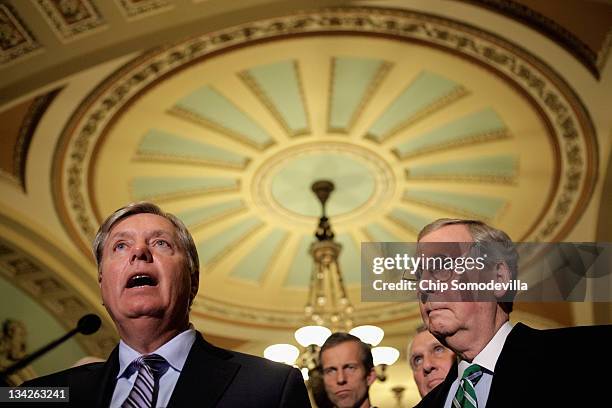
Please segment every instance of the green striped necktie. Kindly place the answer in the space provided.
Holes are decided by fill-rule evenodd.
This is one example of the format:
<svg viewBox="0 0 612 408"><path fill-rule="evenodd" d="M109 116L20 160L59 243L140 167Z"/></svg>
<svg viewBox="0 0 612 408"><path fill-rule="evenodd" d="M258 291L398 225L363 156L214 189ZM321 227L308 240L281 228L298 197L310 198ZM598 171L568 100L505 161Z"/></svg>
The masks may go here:
<svg viewBox="0 0 612 408"><path fill-rule="evenodd" d="M475 364L469 366L464 372L459 384L457 391L453 400L453 408L477 408L478 404L475 390L475 386L482 376L483 372L481 366Z"/></svg>

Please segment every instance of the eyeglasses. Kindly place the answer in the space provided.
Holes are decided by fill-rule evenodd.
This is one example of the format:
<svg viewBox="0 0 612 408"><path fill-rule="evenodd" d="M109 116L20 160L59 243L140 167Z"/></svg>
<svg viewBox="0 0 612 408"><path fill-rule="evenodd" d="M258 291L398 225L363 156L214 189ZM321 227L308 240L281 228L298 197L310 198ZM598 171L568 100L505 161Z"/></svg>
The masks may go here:
<svg viewBox="0 0 612 408"><path fill-rule="evenodd" d="M445 254L435 255L421 258L423 262L417 270L405 269L402 274L402 280L412 280L421 281L425 275L430 279L442 282L449 281L455 272L460 275L467 271L474 269L481 270L484 268L485 259L487 254L481 257L481 243L475 242L470 245L468 249L459 256L449 256ZM470 258L480 260L479 262L483 262L480 267L468 267L466 260ZM487 259L485 263L491 263L492 259ZM438 245L447 245L445 244L435 243ZM444 247L442 251L446 252Z"/></svg>
<svg viewBox="0 0 612 408"><path fill-rule="evenodd" d="M433 278L433 280L444 282L449 281L455 271L455 268L444 267L457 264L454 260L457 258L445 257L438 256L440 257L431 257L427 258L431 263L430 267L425 269L424 268L420 268L414 272L409 269L404 270L402 276L401 280L414 280L418 281L422 280L423 275L428 274ZM408 274L414 276L414 278L407 277Z"/></svg>

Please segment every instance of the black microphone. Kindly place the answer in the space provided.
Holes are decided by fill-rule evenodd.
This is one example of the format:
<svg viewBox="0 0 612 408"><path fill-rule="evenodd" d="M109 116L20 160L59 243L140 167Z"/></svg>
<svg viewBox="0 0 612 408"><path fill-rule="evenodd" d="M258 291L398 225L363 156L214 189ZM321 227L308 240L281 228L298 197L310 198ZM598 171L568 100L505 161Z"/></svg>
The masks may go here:
<svg viewBox="0 0 612 408"><path fill-rule="evenodd" d="M77 327L73 329L61 337L29 355L10 366L0 373L0 377L5 377L26 366L39 357L49 351L58 346L76 334L81 333L85 335L89 335L95 333L101 326L101 318L95 314L87 314L80 319L77 324Z"/></svg>

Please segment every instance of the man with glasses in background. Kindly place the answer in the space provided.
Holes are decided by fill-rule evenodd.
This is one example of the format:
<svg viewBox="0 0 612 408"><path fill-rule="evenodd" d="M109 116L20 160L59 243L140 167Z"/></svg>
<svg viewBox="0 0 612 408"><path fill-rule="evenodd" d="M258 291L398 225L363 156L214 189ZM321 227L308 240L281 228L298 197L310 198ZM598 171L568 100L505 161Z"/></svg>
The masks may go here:
<svg viewBox="0 0 612 408"><path fill-rule="evenodd" d="M532 407L555 406L586 406L588 401L605 401L609 399L609 378L608 369L612 362L608 348L612 341L612 326L598 326L545 330L535 330L521 323L511 324L509 318L513 305L513 290L495 289L481 293L459 290L440 290L442 284L492 281L502 284L516 279L518 271L518 254L512 241L508 235L479 221L455 219L440 219L424 227L418 236L419 252L429 257L455 262L454 267L424 269L417 274L420 281L419 306L425 326L442 344L456 353L459 359L443 383L426 395L416 407ZM493 244L497 254L479 266L474 258L485 257L479 246ZM472 267L457 270L457 258L472 258Z"/></svg>

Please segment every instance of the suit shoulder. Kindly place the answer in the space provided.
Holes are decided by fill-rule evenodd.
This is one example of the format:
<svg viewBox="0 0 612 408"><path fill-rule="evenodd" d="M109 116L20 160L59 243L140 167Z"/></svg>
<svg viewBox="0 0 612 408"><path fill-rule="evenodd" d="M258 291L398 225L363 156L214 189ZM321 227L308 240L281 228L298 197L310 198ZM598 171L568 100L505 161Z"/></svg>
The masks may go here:
<svg viewBox="0 0 612 408"><path fill-rule="evenodd" d="M27 387L46 386L66 386L70 384L74 378L79 378L90 375L97 372L104 367L104 363L98 362L71 368L23 382L21 386Z"/></svg>
<svg viewBox="0 0 612 408"><path fill-rule="evenodd" d="M561 328L541 330L539 332L542 338L547 341L561 340L565 342L569 341L573 342L582 343L597 339L602 340L607 339L612 340L612 325L597 325L595 326L580 326Z"/></svg>
<svg viewBox="0 0 612 408"><path fill-rule="evenodd" d="M418 408L435 407L437 405L435 401L440 399L445 396L441 395L443 392L442 387L438 386L432 390L419 401L419 403L413 408Z"/></svg>
<svg viewBox="0 0 612 408"><path fill-rule="evenodd" d="M282 372L290 372L292 368L285 364L274 362L265 358L239 352L227 350L232 356L231 359L236 362L244 366L252 368L258 368L266 370L272 370Z"/></svg>

